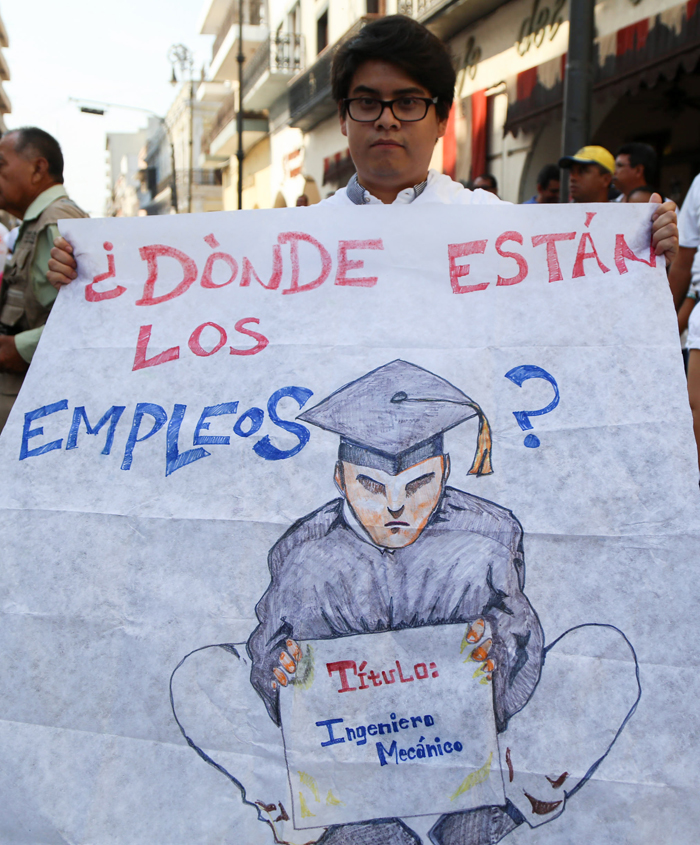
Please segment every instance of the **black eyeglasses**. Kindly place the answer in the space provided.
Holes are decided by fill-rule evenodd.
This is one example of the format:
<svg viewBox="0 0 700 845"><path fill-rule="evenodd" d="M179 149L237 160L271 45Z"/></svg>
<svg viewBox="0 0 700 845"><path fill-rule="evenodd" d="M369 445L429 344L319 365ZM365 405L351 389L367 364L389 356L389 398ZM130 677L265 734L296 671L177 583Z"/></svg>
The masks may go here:
<svg viewBox="0 0 700 845"><path fill-rule="evenodd" d="M429 97L404 96L391 100L383 100L371 97L365 97L347 98L342 101L350 118L355 121L368 123L376 121L382 114L385 107L389 107L394 117L398 120L404 122L415 122L424 119L431 105L437 105L439 97Z"/></svg>

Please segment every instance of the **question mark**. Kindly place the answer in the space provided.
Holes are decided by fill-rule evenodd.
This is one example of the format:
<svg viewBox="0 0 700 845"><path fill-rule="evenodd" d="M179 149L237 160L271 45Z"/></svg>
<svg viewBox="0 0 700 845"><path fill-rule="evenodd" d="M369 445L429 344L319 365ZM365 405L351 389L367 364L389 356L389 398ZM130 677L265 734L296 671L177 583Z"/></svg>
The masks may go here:
<svg viewBox="0 0 700 845"><path fill-rule="evenodd" d="M504 376L521 388L526 379L539 378L546 380L553 386L555 393L554 397L550 403L542 409L530 411L514 411L513 413L521 429L525 431L533 428L529 417L547 414L556 408L560 400L560 395L557 383L553 376L540 367L532 365L522 365L511 369ZM535 434L528 434L524 440L524 445L529 448L536 448L540 446L540 440Z"/></svg>

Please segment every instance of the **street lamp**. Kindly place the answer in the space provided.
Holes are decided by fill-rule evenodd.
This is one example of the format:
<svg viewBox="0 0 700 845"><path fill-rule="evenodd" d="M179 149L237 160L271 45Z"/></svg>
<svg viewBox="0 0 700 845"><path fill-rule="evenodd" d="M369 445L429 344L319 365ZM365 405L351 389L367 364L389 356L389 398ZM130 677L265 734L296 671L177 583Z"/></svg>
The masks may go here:
<svg viewBox="0 0 700 845"><path fill-rule="evenodd" d="M94 100L71 97L68 97L69 102L82 103L92 103L94 106L80 106L80 112L104 117L106 109L111 108L142 112L156 118L160 123L165 132L170 144L172 177L171 182L171 207L175 213L178 213L176 176L175 167L175 156L173 139L168 125L166 119L150 109L139 107L117 104Z"/></svg>
<svg viewBox="0 0 700 845"><path fill-rule="evenodd" d="M181 76L189 81L189 108L190 112L189 135L188 197L188 214L192 211L193 160L193 126L194 92L193 70L194 60L193 54L185 44L176 44L169 48L167 56L172 66L171 84L175 86L178 81L175 69L177 64L180 71Z"/></svg>

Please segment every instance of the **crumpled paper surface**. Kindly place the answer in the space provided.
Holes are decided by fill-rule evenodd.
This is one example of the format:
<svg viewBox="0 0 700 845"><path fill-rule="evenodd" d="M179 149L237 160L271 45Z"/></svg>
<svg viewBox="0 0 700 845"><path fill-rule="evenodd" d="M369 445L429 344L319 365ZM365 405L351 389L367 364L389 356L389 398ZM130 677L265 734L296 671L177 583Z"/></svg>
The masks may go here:
<svg viewBox="0 0 700 845"><path fill-rule="evenodd" d="M526 591L550 643L571 627L593 621L623 630L637 655L643 697L605 761L555 820L537 827L521 824L507 836L507 843L695 843L700 812L693 796L700 769L695 752L699 688L696 565L700 535L696 457L673 306L663 268L628 261L629 273L619 274L615 261L615 235L622 232L634 254L648 258L650 210L643 207L427 207L294 210L139 219L68 221L61 228L75 245L82 274L57 300L32 366L0 442L2 562L0 573L0 794L0 840L10 843L269 843L273 837L232 783L188 748L171 713L168 682L183 655L205 644L245 642L256 623L254 607L268 584L267 551L292 523L337 496L333 478L338 438L317 428L293 457L267 462L253 448L266 434L277 450L290 451L299 438L271 422L268 403L278 389L293 386L313 391L307 407L375 367L400 357L445 378L480 404L492 425L494 475L467 476L474 452L476 420L446 434L454 487L511 509L524 528ZM289 245L282 245L283 272L278 290L240 285L244 256L267 283L280 232L304 232L327 247L332 270L320 286L287 295L293 276ZM195 261L198 277L184 294L161 303L139 306L149 270L138 249L155 244L173 245ZM231 439L168 474L168 429L177 404L186 406L177 441L178 455L190 449L204 407L239 402L236 415L212 417L200 434ZM513 411L542 408L552 400L552 384L534 377L519 387L503 376L523 364L540 367L555 379L562 399L553 411L530 419L541 446L527 449ZM339 241L382 239L384 249L346 252L365 264L344 274L379 279L373 286L337 284ZM152 436L134 443L130 470L122 468L138 402L162 407L168 421ZM204 240L210 233L239 266L235 280L219 288L201 286L202 269L215 249ZM76 408L83 407L93 427L112 406L124 406L110 454L102 454L109 424L91 436L80 419L76 448L66 449ZM230 763L274 780L280 772L261 731L246 738L249 759ZM453 293L447 245L487 240L486 252L455 259L472 267L453 281L459 286L489 282L484 290ZM575 238L557 245L563 280L550 282L544 246L532 247L533 235L574 231ZM212 355L191 352L192 333L211 322L226 332L226 344ZM317 249L305 241L299 245L299 286L315 281L322 269ZM524 255L529 275L514 285L495 284L519 270L515 260L496 253L495 241L504 231L521 233L500 248ZM152 326L146 359L178 347L179 358L135 369L137 341L143 326ZM98 292L124 286L123 295L90 303L85 288L107 270L107 241L115 258L116 277L93 285ZM162 260L154 294L174 290L183 273L170 257ZM261 428L248 438L232 432L238 417L253 407L264 413ZM585 257L583 277L571 277L583 233L589 232L602 263ZM255 317L245 325L270 341L257 355L232 355L258 342L234 328L240 319ZM20 460L23 437L40 426L44 432L23 440L28 451L61 440L61 447ZM275 406L284 420L295 420L300 403L286 395ZM197 337L206 354L223 335L209 326ZM27 415L65 400L65 409L27 421ZM229 277L222 264L211 276L220 285ZM145 416L139 438L153 425Z"/></svg>

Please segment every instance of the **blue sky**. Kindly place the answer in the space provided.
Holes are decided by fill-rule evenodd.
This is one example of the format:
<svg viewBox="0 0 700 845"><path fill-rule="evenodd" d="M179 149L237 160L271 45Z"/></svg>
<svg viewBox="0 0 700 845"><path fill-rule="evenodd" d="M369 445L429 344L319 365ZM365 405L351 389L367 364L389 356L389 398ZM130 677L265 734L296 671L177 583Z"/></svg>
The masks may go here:
<svg viewBox="0 0 700 845"><path fill-rule="evenodd" d="M45 0L17 2L0 1L0 10L11 44L5 52L12 80L4 85L12 103L12 113L6 116L7 126L37 125L56 136L62 145L66 161L65 180L70 195L93 216L103 216L107 182L105 132L129 132L145 125L145 115L113 109L104 117L85 115L68 98L79 97L143 107L164 115L176 92L169 83L171 68L166 55L171 44L184 43L195 53L195 73L209 58L213 37L198 35L197 25L205 0L120 0L119 4L97 0L62 0L61 4Z"/></svg>

